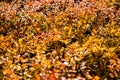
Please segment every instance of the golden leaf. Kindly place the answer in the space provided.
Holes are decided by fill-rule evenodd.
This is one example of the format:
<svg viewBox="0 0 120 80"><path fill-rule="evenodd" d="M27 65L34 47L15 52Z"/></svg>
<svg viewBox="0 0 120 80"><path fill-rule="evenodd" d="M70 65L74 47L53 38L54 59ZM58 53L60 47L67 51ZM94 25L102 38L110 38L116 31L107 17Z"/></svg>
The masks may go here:
<svg viewBox="0 0 120 80"><path fill-rule="evenodd" d="M4 36L2 35L0 35L0 41L3 41L4 40Z"/></svg>
<svg viewBox="0 0 120 80"><path fill-rule="evenodd" d="M19 38L18 40L19 44L21 44L23 40L21 39L23 38Z"/></svg>
<svg viewBox="0 0 120 80"><path fill-rule="evenodd" d="M93 80L100 80L100 77L99 76L95 76Z"/></svg>

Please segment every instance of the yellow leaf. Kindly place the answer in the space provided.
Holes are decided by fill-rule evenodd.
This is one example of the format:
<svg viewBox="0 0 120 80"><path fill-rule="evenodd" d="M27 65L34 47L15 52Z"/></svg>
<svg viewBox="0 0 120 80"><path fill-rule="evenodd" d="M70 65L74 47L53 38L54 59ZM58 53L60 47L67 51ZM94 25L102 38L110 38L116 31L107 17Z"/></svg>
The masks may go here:
<svg viewBox="0 0 120 80"><path fill-rule="evenodd" d="M68 34L69 37L72 33L72 29L69 29Z"/></svg>
<svg viewBox="0 0 120 80"><path fill-rule="evenodd" d="M13 49L13 50L14 55L17 51L17 49Z"/></svg>
<svg viewBox="0 0 120 80"><path fill-rule="evenodd" d="M93 77L89 75L86 76L88 80L94 79L93 78Z"/></svg>
<svg viewBox="0 0 120 80"><path fill-rule="evenodd" d="M4 40L4 36L2 34L0 37L0 41L3 41Z"/></svg>
<svg viewBox="0 0 120 80"><path fill-rule="evenodd" d="M115 33L117 31L115 29L111 29L111 33Z"/></svg>
<svg viewBox="0 0 120 80"><path fill-rule="evenodd" d="M97 34L97 31L94 29L92 30L94 34Z"/></svg>
<svg viewBox="0 0 120 80"><path fill-rule="evenodd" d="M116 23L112 21L111 24L111 26L114 26L115 24Z"/></svg>
<svg viewBox="0 0 120 80"><path fill-rule="evenodd" d="M113 52L115 49L115 47L113 47L108 49L110 50L108 51Z"/></svg>
<svg viewBox="0 0 120 80"><path fill-rule="evenodd" d="M18 44L15 40L14 43L16 46L17 48L18 46Z"/></svg>
<svg viewBox="0 0 120 80"><path fill-rule="evenodd" d="M48 60L44 60L44 64L49 68L51 67L51 65L49 61Z"/></svg>
<svg viewBox="0 0 120 80"><path fill-rule="evenodd" d="M21 39L23 38L19 38L18 40L19 44L21 44L23 40Z"/></svg>
<svg viewBox="0 0 120 80"><path fill-rule="evenodd" d="M100 80L100 77L99 76L95 76L93 80Z"/></svg>
<svg viewBox="0 0 120 80"><path fill-rule="evenodd" d="M82 26L82 21L80 21L82 20L78 21L78 27Z"/></svg>
<svg viewBox="0 0 120 80"><path fill-rule="evenodd" d="M115 36L119 36L120 38L120 32L115 32Z"/></svg>

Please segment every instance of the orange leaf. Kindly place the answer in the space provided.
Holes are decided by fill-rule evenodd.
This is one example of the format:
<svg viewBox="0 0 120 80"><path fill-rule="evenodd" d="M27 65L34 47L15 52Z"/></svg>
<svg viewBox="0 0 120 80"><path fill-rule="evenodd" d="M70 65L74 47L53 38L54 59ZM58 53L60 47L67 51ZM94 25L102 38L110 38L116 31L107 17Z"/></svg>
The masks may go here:
<svg viewBox="0 0 120 80"><path fill-rule="evenodd" d="M52 74L51 72L49 76L50 80L57 80L53 71L52 70Z"/></svg>
<svg viewBox="0 0 120 80"><path fill-rule="evenodd" d="M10 11L10 15L13 16L14 15L14 11Z"/></svg>
<svg viewBox="0 0 120 80"><path fill-rule="evenodd" d="M12 73L12 71L8 69L4 70L4 73L7 75L11 75Z"/></svg>
<svg viewBox="0 0 120 80"><path fill-rule="evenodd" d="M36 80L41 80L40 74L39 76L36 72L34 73Z"/></svg>
<svg viewBox="0 0 120 80"><path fill-rule="evenodd" d="M20 80L18 78L14 78L13 80Z"/></svg>
<svg viewBox="0 0 120 80"><path fill-rule="evenodd" d="M32 1L28 3L29 6L34 4L34 2Z"/></svg>

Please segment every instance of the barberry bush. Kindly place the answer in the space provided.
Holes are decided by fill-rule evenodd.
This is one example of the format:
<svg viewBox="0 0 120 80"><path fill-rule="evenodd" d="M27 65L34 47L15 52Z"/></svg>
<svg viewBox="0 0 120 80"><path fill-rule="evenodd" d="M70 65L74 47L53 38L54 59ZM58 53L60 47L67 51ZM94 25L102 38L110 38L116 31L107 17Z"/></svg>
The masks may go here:
<svg viewBox="0 0 120 80"><path fill-rule="evenodd" d="M119 80L120 78L120 20L120 0L32 0L1 0L0 3L0 80L75 80Z"/></svg>

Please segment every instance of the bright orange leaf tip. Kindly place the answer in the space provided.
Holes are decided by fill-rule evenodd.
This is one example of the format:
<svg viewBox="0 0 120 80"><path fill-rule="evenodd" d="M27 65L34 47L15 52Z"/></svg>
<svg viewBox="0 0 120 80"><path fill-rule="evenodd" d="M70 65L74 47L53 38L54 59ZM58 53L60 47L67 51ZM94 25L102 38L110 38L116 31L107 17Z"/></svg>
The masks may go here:
<svg viewBox="0 0 120 80"><path fill-rule="evenodd" d="M49 79L52 80L57 80L57 77L56 79L54 71L52 71L49 76Z"/></svg>
<svg viewBox="0 0 120 80"><path fill-rule="evenodd" d="M17 78L13 78L15 79L11 79L14 80L20 80Z"/></svg>
<svg viewBox="0 0 120 80"><path fill-rule="evenodd" d="M29 6L34 4L33 0L32 2L31 0L28 4Z"/></svg>
<svg viewBox="0 0 120 80"><path fill-rule="evenodd" d="M34 73L35 79L36 80L43 80L41 76L36 72Z"/></svg>
<svg viewBox="0 0 120 80"><path fill-rule="evenodd" d="M13 74L12 73L12 71L8 69L6 69L5 71L4 69L4 74L9 75Z"/></svg>

